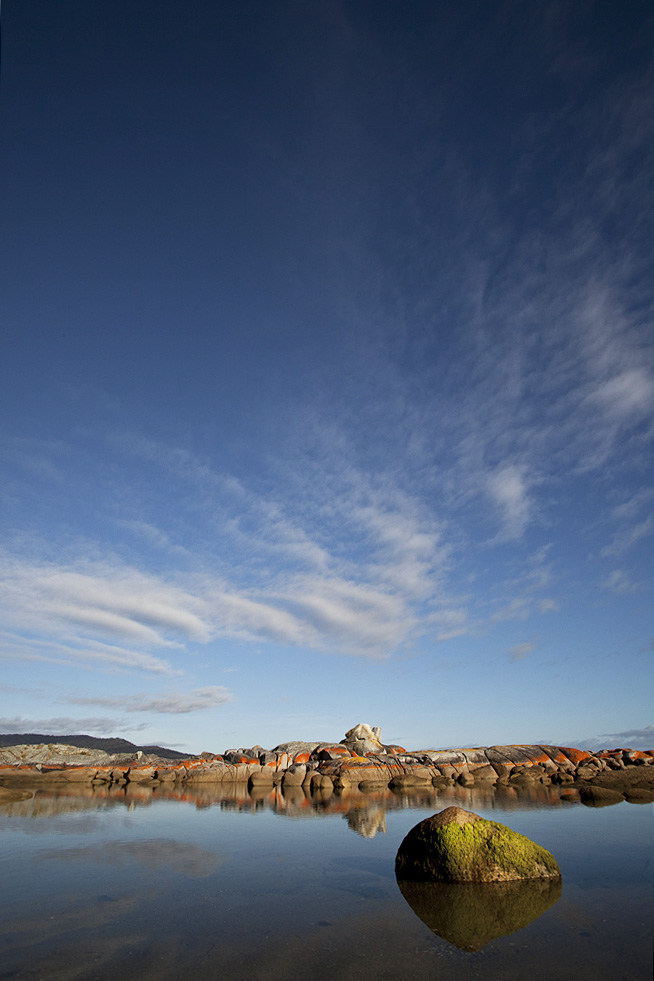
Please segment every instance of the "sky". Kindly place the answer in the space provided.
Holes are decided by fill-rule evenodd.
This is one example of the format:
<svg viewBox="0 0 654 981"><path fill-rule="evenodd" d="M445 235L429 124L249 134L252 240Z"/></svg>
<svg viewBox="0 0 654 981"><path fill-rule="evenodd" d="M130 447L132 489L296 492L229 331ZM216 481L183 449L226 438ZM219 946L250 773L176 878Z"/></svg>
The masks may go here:
<svg viewBox="0 0 654 981"><path fill-rule="evenodd" d="M654 17L650 3L396 0L195 0L190 5L161 0L5 0L2 10L0 337L0 732L87 733L202 752L302 739L339 741L359 721L382 727L382 739L411 749L518 743L654 748L654 632L653 331Z"/></svg>

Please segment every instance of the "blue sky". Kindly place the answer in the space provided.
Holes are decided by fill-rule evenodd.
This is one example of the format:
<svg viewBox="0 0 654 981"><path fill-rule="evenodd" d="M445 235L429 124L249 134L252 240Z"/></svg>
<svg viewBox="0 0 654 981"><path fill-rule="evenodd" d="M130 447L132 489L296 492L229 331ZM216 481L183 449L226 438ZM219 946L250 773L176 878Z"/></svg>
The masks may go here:
<svg viewBox="0 0 654 981"><path fill-rule="evenodd" d="M384 739L410 748L519 742L654 746L652 699L654 636L652 176L654 172L653 32L651 4L371 2L138 2L7 0L3 6L0 585L0 731L89 732L202 750L303 739L338 739L359 720L382 726Z"/></svg>

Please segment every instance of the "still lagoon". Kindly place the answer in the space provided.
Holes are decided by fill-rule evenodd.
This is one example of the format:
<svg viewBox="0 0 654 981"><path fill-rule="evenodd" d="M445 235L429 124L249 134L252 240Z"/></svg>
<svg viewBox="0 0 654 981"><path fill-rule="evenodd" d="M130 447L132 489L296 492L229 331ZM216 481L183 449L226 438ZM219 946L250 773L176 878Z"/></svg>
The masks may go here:
<svg viewBox="0 0 654 981"><path fill-rule="evenodd" d="M558 788L486 789L454 787L399 796L388 791L322 799L277 791L252 797L244 787L217 786L179 793L158 789L38 791L33 799L0 805L0 978L57 981L150 981L268 979L472 979L556 979L634 981L652 978L654 890L653 805L624 803L600 808L561 802ZM486 886L487 893L411 891L395 881L394 860L399 844L413 824L453 803L507 825L551 850L563 871L561 889L506 895Z"/></svg>

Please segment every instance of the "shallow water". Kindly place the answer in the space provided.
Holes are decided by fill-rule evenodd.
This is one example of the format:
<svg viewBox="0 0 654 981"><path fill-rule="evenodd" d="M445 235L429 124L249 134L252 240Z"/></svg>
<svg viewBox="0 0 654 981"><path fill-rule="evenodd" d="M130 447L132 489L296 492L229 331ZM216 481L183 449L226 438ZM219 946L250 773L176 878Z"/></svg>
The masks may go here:
<svg viewBox="0 0 654 981"><path fill-rule="evenodd" d="M653 908L652 805L620 804L599 809L560 803L558 788L539 786L529 790L453 789L398 796L387 791L318 800L276 792L255 798L242 787L215 787L174 794L157 790L39 792L33 800L0 806L0 879L3 887L0 926L0 978L94 981L150 979L331 979L598 979L634 981L652 977ZM563 877L561 894L544 898L541 915L517 929L491 940L481 931L482 948L471 953L433 932L402 895L394 874L394 854L407 831L418 821L453 802L506 824L548 848L558 860ZM421 896L419 912L442 932L456 901ZM487 902L460 902L467 915ZM530 902L520 896L511 909L531 910Z"/></svg>

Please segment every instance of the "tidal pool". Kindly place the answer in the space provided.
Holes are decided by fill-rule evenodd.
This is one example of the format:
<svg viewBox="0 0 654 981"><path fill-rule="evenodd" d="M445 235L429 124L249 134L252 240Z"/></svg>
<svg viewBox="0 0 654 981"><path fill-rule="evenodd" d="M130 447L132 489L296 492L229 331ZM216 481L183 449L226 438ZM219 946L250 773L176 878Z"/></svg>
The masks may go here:
<svg viewBox="0 0 654 981"><path fill-rule="evenodd" d="M250 796L245 787L206 787L174 793L161 788L112 791L68 789L41 791L31 800L0 806L0 881L3 887L0 926L0 978L95 981L242 979L470 979L598 979L636 981L652 977L653 908L652 857L653 806L625 803L598 809L560 802L558 788L540 786L525 790L460 788L396 795L388 791L322 799L280 793ZM408 890L394 878L395 853L406 832L421 819L454 803L506 824L552 851L564 876L560 890L502 891Z"/></svg>

